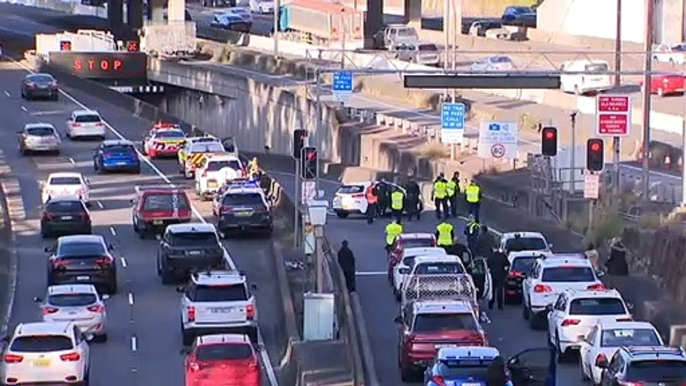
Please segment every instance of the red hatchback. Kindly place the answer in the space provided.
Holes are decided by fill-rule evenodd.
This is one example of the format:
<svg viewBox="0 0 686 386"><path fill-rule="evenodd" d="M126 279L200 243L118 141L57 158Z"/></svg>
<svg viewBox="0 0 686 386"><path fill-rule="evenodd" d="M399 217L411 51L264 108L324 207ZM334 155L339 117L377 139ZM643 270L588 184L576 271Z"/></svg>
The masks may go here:
<svg viewBox="0 0 686 386"><path fill-rule="evenodd" d="M186 386L261 386L261 371L258 356L247 335L229 334L217 334L215 335L207 335L198 337L193 345L187 353L185 364L185 370Z"/></svg>
<svg viewBox="0 0 686 386"><path fill-rule="evenodd" d="M392 283L394 267L398 264L403 255L404 248L428 248L437 246L437 242L435 236L429 233L406 233L398 236L389 256L388 257L388 279L390 283Z"/></svg>
<svg viewBox="0 0 686 386"><path fill-rule="evenodd" d="M651 77L651 94L656 94L659 96L678 94L683 95L685 88L685 78L681 75L663 74L661 75L655 75Z"/></svg>

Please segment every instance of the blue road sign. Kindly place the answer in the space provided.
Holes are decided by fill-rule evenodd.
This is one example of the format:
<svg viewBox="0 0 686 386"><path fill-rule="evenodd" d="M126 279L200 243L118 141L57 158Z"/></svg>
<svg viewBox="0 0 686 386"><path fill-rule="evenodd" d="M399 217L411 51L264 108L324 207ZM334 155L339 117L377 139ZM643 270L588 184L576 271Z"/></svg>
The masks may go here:
<svg viewBox="0 0 686 386"><path fill-rule="evenodd" d="M497 123L491 123L488 128L489 131L500 131L501 129L501 125Z"/></svg>
<svg viewBox="0 0 686 386"><path fill-rule="evenodd" d="M448 144L455 144L462 143L464 135L466 110L464 103L443 103L441 107L441 134L442 142Z"/></svg>
<svg viewBox="0 0 686 386"><path fill-rule="evenodd" d="M353 92L353 73L349 71L339 71L334 73L333 78L333 90L334 94L349 94Z"/></svg>

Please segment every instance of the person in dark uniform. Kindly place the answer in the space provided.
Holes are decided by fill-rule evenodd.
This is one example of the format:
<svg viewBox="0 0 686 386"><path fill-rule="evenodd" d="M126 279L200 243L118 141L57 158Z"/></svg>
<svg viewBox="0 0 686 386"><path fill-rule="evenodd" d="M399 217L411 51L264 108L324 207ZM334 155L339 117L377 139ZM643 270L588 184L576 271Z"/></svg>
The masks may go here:
<svg viewBox="0 0 686 386"><path fill-rule="evenodd" d="M504 306L504 286L510 264L506 254L504 252L497 250L492 250L488 257L488 263L492 278L493 295L488 305L489 309L492 310L495 303L497 301L499 310L503 310Z"/></svg>
<svg viewBox="0 0 686 386"><path fill-rule="evenodd" d="M377 192L379 201L378 202L378 213L379 217L385 217L387 214L390 207L390 188L389 184L384 180L386 179L381 179L377 185Z"/></svg>
<svg viewBox="0 0 686 386"><path fill-rule="evenodd" d="M410 178L406 183L404 187L406 191L406 209L408 216L408 221L415 217L419 220L421 215L420 212L419 207L420 187L414 179Z"/></svg>
<svg viewBox="0 0 686 386"><path fill-rule="evenodd" d="M620 238L617 237L612 240L610 250L610 257L606 263L607 273L608 275L623 276L628 276L629 274L628 264L626 258L626 248Z"/></svg>
<svg viewBox="0 0 686 386"><path fill-rule="evenodd" d="M338 262L340 266L344 276L346 283L347 289L351 292L355 292L356 288L355 273L355 259L354 255L352 251L349 247L347 240L343 240L340 248L338 252Z"/></svg>
<svg viewBox="0 0 686 386"><path fill-rule="evenodd" d="M481 257L486 258L490 257L490 256L497 245L497 243L492 233L491 233L486 225L482 225L478 236L476 241L475 248L475 257Z"/></svg>
<svg viewBox="0 0 686 386"><path fill-rule="evenodd" d="M476 242L478 238L480 229L479 223L475 220L473 215L470 215L468 222L465 227L464 232L467 241L467 245L473 255L476 255Z"/></svg>
<svg viewBox="0 0 686 386"><path fill-rule="evenodd" d="M271 192L271 188L272 180L267 174L262 171L260 171L258 175L259 180L259 184L265 193L265 194L269 196Z"/></svg>
<svg viewBox="0 0 686 386"><path fill-rule="evenodd" d="M504 357L498 356L493 359L491 363L488 367L486 371L486 386L504 386L508 385L508 377L506 373Z"/></svg>
<svg viewBox="0 0 686 386"><path fill-rule="evenodd" d="M453 245L444 248L447 254L457 256L460 258L465 266L466 268L471 262L468 257L470 252L467 246L458 240L454 241Z"/></svg>

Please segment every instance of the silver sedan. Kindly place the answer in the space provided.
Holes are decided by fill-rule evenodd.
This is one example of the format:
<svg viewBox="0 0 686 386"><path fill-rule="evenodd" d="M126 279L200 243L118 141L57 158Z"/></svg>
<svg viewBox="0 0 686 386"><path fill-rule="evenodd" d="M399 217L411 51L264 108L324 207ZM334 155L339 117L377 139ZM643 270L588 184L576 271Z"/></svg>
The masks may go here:
<svg viewBox="0 0 686 386"><path fill-rule="evenodd" d="M33 152L51 152L59 154L60 150L61 141L60 137L55 128L51 124L45 123L31 123L25 125L23 129L18 132L19 149L23 156Z"/></svg>

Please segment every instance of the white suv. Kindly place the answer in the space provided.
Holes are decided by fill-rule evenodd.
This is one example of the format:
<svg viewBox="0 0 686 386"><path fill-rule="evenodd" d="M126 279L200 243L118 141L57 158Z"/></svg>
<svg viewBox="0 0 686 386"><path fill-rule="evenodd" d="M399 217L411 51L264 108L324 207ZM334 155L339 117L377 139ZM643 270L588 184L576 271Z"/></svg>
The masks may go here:
<svg viewBox="0 0 686 386"><path fill-rule="evenodd" d="M98 137L104 140L106 136L106 127L100 115L97 111L85 110L79 110L73 112L66 123L66 134L69 139L76 139L80 137Z"/></svg>
<svg viewBox="0 0 686 386"><path fill-rule="evenodd" d="M195 192L198 197L205 199L212 195L217 193L221 187L228 181L234 180L243 177L243 172L244 168L240 160L236 155L224 154L209 155L205 160L201 166L196 169L195 178Z"/></svg>
<svg viewBox="0 0 686 386"><path fill-rule="evenodd" d="M250 293L258 288L254 285L248 286L245 275L235 271L218 271L197 272L191 275L190 281L186 286L178 287L177 291L183 293L180 305L183 343L187 345L192 344L196 336L205 333L243 333L248 335L255 343L257 338L257 311L255 297Z"/></svg>
<svg viewBox="0 0 686 386"><path fill-rule="evenodd" d="M583 290L597 290L605 288L599 280L594 271L591 264L583 254L554 254L542 256L534 263L522 284L523 300L523 318L529 320L530 328L535 329L543 328L546 318L547 306L555 302L560 294L568 289Z"/></svg>
<svg viewBox="0 0 686 386"><path fill-rule="evenodd" d="M441 256L447 256L447 253L444 248L438 247L431 247L427 248L404 248L402 257L395 267L392 282L394 289L394 293L399 301L401 294L401 288L406 275L408 275L414 266L415 258L419 256L432 256L436 255Z"/></svg>
<svg viewBox="0 0 686 386"><path fill-rule="evenodd" d="M529 251L537 251L546 253L550 253L552 246L540 232L510 232L508 233L503 233L500 238L499 249L507 254L514 252Z"/></svg>
<svg viewBox="0 0 686 386"><path fill-rule="evenodd" d="M578 350L581 346L581 341L586 337L593 327L600 323L617 322L627 322L632 321L632 316L618 291L614 290L568 290L560 294L556 302L548 307L548 337L550 344L557 349L560 358L565 358L573 350Z"/></svg>
<svg viewBox="0 0 686 386"><path fill-rule="evenodd" d="M7 385L20 384L51 383L88 384L89 372L89 346L81 332L75 324L68 322L39 322L35 323L23 323L17 326L3 354L3 359L0 369L0 382Z"/></svg>

